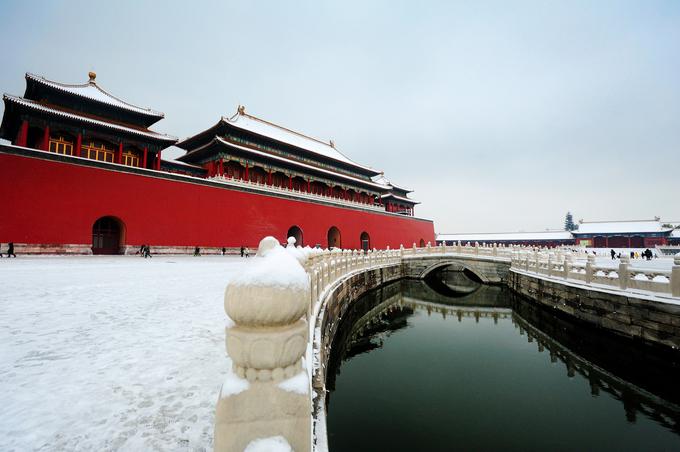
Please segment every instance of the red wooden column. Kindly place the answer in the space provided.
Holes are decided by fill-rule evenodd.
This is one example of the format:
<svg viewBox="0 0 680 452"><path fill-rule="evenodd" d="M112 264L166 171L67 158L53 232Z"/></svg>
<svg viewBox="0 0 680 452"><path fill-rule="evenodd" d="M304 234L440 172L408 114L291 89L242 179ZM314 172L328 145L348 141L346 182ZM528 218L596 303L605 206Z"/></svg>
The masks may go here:
<svg viewBox="0 0 680 452"><path fill-rule="evenodd" d="M289 182L288 186L289 190L292 190L292 174L290 174L289 177Z"/></svg>
<svg viewBox="0 0 680 452"><path fill-rule="evenodd" d="M42 150L47 151L49 150L49 144L50 130L49 126L45 126L43 137L42 148Z"/></svg>
<svg viewBox="0 0 680 452"><path fill-rule="evenodd" d="M223 163L224 159L222 158L220 158L219 165L219 175L222 176L224 175L224 167Z"/></svg>
<svg viewBox="0 0 680 452"><path fill-rule="evenodd" d="M76 144L73 153L74 156L79 157L81 156L82 142L82 133L78 132L76 139Z"/></svg>
<svg viewBox="0 0 680 452"><path fill-rule="evenodd" d="M26 147L27 143L28 126L28 122L27 120L23 120L19 128L16 143L14 143L18 146Z"/></svg>
<svg viewBox="0 0 680 452"><path fill-rule="evenodd" d="M246 163L245 168L244 179L242 180L249 181L250 181L249 174L249 167L248 163Z"/></svg>
<svg viewBox="0 0 680 452"><path fill-rule="evenodd" d="M115 157L115 163L121 164L122 162L123 143L121 141L119 144L118 150Z"/></svg>
<svg viewBox="0 0 680 452"><path fill-rule="evenodd" d="M272 172L271 168L268 172L268 185L271 186L272 184Z"/></svg>
<svg viewBox="0 0 680 452"><path fill-rule="evenodd" d="M310 193L311 191L311 179L308 179L307 182L307 193Z"/></svg>
<svg viewBox="0 0 680 452"><path fill-rule="evenodd" d="M143 152L142 164L142 168L147 168L148 154L148 147L144 147Z"/></svg>

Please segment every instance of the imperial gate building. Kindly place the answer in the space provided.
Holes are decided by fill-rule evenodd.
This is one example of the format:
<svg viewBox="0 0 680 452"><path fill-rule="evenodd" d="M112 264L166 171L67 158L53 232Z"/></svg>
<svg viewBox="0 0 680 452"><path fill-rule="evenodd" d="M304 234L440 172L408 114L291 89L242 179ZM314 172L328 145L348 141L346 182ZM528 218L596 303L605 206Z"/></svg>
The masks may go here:
<svg viewBox="0 0 680 452"><path fill-rule="evenodd" d="M3 95L5 110L0 129L0 137L12 143L0 146L0 162L5 176L0 181L4 215L0 227L0 242L14 242L19 252L119 254L135 252L142 244L149 244L155 252L189 252L197 246L208 252L256 245L263 235L272 235L283 241L289 236L295 236L298 244L325 247L365 248L434 243L433 222L415 217L416 202L407 196L411 191L392 184L381 172L355 162L338 150L332 141L327 143L248 114L241 106L233 116L220 118L214 126L179 142L175 137L150 130L165 114L124 101L100 87L93 72L85 84L65 84L27 73L24 96ZM187 152L175 161L162 159L162 151L175 144Z"/></svg>

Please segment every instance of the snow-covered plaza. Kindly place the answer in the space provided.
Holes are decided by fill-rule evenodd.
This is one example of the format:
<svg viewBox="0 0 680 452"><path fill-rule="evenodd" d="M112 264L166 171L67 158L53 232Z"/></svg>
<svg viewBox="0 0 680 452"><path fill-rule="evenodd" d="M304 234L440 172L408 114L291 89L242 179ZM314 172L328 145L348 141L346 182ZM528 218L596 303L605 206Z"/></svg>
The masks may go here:
<svg viewBox="0 0 680 452"><path fill-rule="evenodd" d="M0 259L0 354L2 361L0 376L1 395L0 450L212 450L214 409L220 388L230 363L225 353L224 328L227 321L223 306L223 293L228 280L246 264L246 259L227 257L156 256L149 260L131 256L101 257L20 257L16 259Z"/></svg>

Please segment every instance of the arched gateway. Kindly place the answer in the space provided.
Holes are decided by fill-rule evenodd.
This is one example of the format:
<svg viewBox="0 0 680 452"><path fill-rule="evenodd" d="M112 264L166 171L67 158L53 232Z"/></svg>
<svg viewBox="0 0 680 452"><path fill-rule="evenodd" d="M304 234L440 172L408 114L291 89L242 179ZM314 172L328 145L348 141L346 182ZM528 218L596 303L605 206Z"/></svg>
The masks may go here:
<svg viewBox="0 0 680 452"><path fill-rule="evenodd" d="M304 246L303 241L303 233L301 229L297 226L295 225L291 227L290 227L288 231L286 236L286 240L290 237L294 237L296 241L296 246Z"/></svg>
<svg viewBox="0 0 680 452"><path fill-rule="evenodd" d="M360 238L361 249L367 252L370 248L370 237L368 233L364 231L364 232L361 233Z"/></svg>
<svg viewBox="0 0 680 452"><path fill-rule="evenodd" d="M340 230L334 226L328 230L327 236L328 244L327 249L335 248L340 248L342 247Z"/></svg>
<svg viewBox="0 0 680 452"><path fill-rule="evenodd" d="M122 248L124 244L124 226L121 220L114 217L107 216L98 219L94 224L92 228L92 252L96 255L108 255L121 254Z"/></svg>

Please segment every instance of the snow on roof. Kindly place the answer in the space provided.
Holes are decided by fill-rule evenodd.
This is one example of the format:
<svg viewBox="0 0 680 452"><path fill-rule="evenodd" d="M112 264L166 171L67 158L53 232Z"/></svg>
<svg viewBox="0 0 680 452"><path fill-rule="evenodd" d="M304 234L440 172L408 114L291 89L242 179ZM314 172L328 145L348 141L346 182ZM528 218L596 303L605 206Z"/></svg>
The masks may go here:
<svg viewBox="0 0 680 452"><path fill-rule="evenodd" d="M616 221L580 222L578 226L578 230L573 232L576 234L590 234L603 233L607 234L616 233L642 233L663 232L669 230L668 228L662 228L660 220L653 220Z"/></svg>
<svg viewBox="0 0 680 452"><path fill-rule="evenodd" d="M116 107L142 114L159 118L163 118L164 114L148 108L139 107L124 101L110 94L98 86L94 80L96 75L92 73L90 81L84 84L65 84L49 80L41 76L30 73L26 73L26 78L58 90Z"/></svg>
<svg viewBox="0 0 680 452"><path fill-rule="evenodd" d="M383 173L380 174L380 175L374 178L374 181L378 183L386 185L399 190L409 192L413 192L413 190L398 186L392 183L385 177Z"/></svg>
<svg viewBox="0 0 680 452"><path fill-rule="evenodd" d="M199 148L191 152L195 152L215 142L216 141L225 145L237 148L237 149L249 152L256 155L267 157L267 158L283 162L307 169L312 169L316 171L342 178L378 189L384 189L384 186L377 184L372 181L358 178L333 171L327 170L316 166L310 165L294 160L274 155L261 151L235 144L225 140L220 137L216 137L213 141L200 148Z"/></svg>
<svg viewBox="0 0 680 452"><path fill-rule="evenodd" d="M485 233L458 233L446 234L448 233L437 234L437 240L469 242L489 242L547 240L573 240L572 232L561 230L548 230L550 231L528 232Z"/></svg>
<svg viewBox="0 0 680 452"><path fill-rule="evenodd" d="M674 238L680 238L680 229L675 229L671 232L670 236Z"/></svg>
<svg viewBox="0 0 680 452"><path fill-rule="evenodd" d="M327 143L266 121L245 113L243 108L240 106L238 112L230 118L222 117L223 121L238 128L287 144L315 153L328 158L370 171L376 171L371 168L361 165L353 161L337 150L332 142Z"/></svg>
<svg viewBox="0 0 680 452"><path fill-rule="evenodd" d="M410 203L415 204L419 204L421 203L407 197L404 197L396 195L392 193L388 193L380 196L382 197L380 198L392 198Z"/></svg>
<svg viewBox="0 0 680 452"><path fill-rule="evenodd" d="M35 101L12 95L4 94L2 98L35 110L51 113L66 118L73 119L96 125L98 125L113 129L171 142L175 142L177 138L172 136L152 131L147 129L143 130L129 127L95 119L50 107L41 104Z"/></svg>

